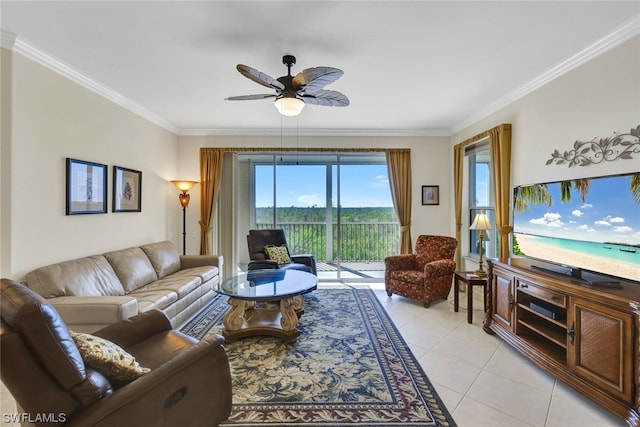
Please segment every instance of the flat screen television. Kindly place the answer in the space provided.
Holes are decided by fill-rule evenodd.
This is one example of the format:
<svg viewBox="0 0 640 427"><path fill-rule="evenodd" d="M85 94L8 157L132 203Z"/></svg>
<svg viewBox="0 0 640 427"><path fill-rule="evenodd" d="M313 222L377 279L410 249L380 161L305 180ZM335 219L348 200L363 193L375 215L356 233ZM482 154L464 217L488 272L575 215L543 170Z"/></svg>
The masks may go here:
<svg viewBox="0 0 640 427"><path fill-rule="evenodd" d="M640 283L640 172L619 175L605 176L563 181L540 183L513 187L513 255L527 257L546 262L543 268L557 274L566 274L591 285L616 287L621 279ZM542 268L538 263L532 267Z"/></svg>

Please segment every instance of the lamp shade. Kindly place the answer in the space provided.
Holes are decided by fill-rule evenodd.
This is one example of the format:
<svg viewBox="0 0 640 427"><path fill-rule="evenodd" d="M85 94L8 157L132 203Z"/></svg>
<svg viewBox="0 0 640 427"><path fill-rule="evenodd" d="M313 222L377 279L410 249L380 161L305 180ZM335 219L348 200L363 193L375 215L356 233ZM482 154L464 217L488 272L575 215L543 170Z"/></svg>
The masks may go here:
<svg viewBox="0 0 640 427"><path fill-rule="evenodd" d="M294 96L283 96L276 99L274 103L280 114L287 116L296 116L300 114L305 105L304 101Z"/></svg>
<svg viewBox="0 0 640 427"><path fill-rule="evenodd" d="M171 182L181 191L186 194L194 185L198 183L197 181L177 180L172 180Z"/></svg>
<svg viewBox="0 0 640 427"><path fill-rule="evenodd" d="M488 215L483 211L479 211L476 215L472 224L469 228L471 230L493 230L494 228L489 220Z"/></svg>

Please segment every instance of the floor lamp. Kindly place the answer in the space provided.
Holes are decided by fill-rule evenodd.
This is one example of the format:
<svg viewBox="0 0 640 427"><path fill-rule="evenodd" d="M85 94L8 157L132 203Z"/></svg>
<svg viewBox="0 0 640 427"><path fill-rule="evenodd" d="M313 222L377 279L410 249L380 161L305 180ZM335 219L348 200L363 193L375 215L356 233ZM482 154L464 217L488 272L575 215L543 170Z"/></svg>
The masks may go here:
<svg viewBox="0 0 640 427"><path fill-rule="evenodd" d="M486 276L487 274L483 267L483 241L489 241L488 236L484 234L486 230L493 230L493 227L490 222L487 214L483 211L479 211L476 215L472 224L469 228L471 230L478 230L479 248L479 268L475 272L476 275L482 277Z"/></svg>
<svg viewBox="0 0 640 427"><path fill-rule="evenodd" d="M190 200L190 196L187 192L192 189L194 185L198 183L197 181L174 180L170 181L182 192L179 195L179 200L183 210L183 255L186 255L186 209L188 205Z"/></svg>

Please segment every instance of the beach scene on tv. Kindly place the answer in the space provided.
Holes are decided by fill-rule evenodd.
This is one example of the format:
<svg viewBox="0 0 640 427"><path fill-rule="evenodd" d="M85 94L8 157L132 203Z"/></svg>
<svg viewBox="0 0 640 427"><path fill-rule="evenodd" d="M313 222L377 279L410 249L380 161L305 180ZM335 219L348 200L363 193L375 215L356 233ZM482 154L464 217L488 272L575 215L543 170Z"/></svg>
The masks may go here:
<svg viewBox="0 0 640 427"><path fill-rule="evenodd" d="M524 256L640 282L640 172L624 175L582 179L514 187L514 213L513 254Z"/></svg>

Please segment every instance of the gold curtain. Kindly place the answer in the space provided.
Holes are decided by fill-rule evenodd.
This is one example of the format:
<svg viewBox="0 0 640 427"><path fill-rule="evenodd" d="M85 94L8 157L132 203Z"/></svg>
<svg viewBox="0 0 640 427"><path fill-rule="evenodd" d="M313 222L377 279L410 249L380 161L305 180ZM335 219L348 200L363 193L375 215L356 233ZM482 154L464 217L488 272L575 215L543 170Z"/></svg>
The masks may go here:
<svg viewBox="0 0 640 427"><path fill-rule="evenodd" d="M498 257L503 260L509 257L508 234L513 230L509 224L510 218L510 192L511 134L511 124L502 124L498 126L474 136L454 146L454 170L456 237L460 243L462 236L461 232L462 224L462 195L464 176L463 164L465 147L487 137L490 141L491 169L495 203L496 225L499 240ZM459 245L456 254L456 262L459 267L461 261Z"/></svg>
<svg viewBox="0 0 640 427"><path fill-rule="evenodd" d="M226 150L219 148L200 148L200 164L201 190L200 221L199 221L201 233L200 255L209 255L211 252L211 245L209 239L209 233L212 228L211 224L214 217L221 181L223 155Z"/></svg>
<svg viewBox="0 0 640 427"><path fill-rule="evenodd" d="M374 152L385 152L388 166L392 197L395 209L399 219L401 232L400 247L400 253L412 253L410 226L411 212L411 165L409 149L392 149L394 150L371 148L350 149L330 148L297 148L257 147L226 147L224 148L200 148L201 201L201 220L199 221L201 229L201 239L200 254L209 254L211 249L209 241L209 235L219 193L222 173L223 156L225 152L339 152L359 153Z"/></svg>
<svg viewBox="0 0 640 427"><path fill-rule="evenodd" d="M410 225L411 217L411 167L410 150L403 149L399 150L387 150L386 155L391 192L395 210L397 214L400 224L400 254L408 254L412 253Z"/></svg>
<svg viewBox="0 0 640 427"><path fill-rule="evenodd" d="M455 236L457 241L461 243L462 213L463 174L464 147L460 144L454 146L454 190L455 228ZM461 256L461 246L460 243L456 246L455 261L458 269L462 269Z"/></svg>
<svg viewBox="0 0 640 427"><path fill-rule="evenodd" d="M508 259L510 253L508 235L512 230L510 224L510 174L511 152L511 124L504 124L489 130L493 185L495 204L496 230L498 234L498 255L499 259L504 260Z"/></svg>

